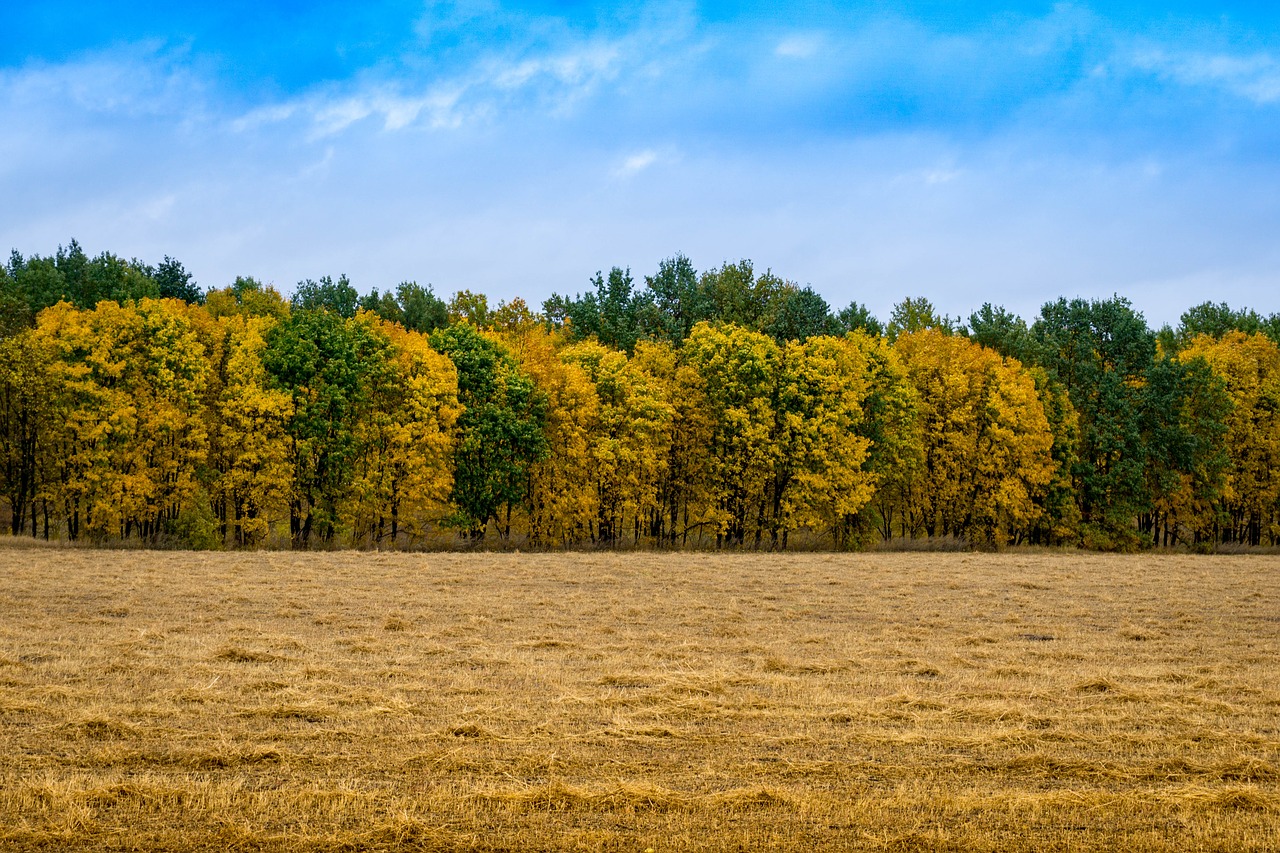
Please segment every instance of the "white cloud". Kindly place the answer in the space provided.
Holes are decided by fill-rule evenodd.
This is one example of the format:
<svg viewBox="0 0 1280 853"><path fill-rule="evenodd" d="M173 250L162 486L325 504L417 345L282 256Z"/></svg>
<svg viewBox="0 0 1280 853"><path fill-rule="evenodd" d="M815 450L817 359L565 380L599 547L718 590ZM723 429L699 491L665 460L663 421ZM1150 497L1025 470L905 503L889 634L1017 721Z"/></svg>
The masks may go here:
<svg viewBox="0 0 1280 853"><path fill-rule="evenodd" d="M236 132L242 132L259 128L261 126L285 121L292 117L298 110L298 103L274 105L256 109L237 118L231 122L231 129Z"/></svg>
<svg viewBox="0 0 1280 853"><path fill-rule="evenodd" d="M939 168L925 171L921 176L924 182L928 185L934 185L948 183L952 182L962 175L961 170Z"/></svg>
<svg viewBox="0 0 1280 853"><path fill-rule="evenodd" d="M312 140L335 135L371 117L381 118L384 131L396 131L420 125L433 129L458 129L467 119L490 114L519 94L535 97L551 112L562 114L604 81L615 77L624 51L618 44L593 43L569 50L513 61L484 58L447 81L433 81L416 93L403 84L394 85L380 81L360 80L348 86L307 93L293 100L257 108L233 120L229 126L238 133L302 116L312 126L309 135Z"/></svg>
<svg viewBox="0 0 1280 853"><path fill-rule="evenodd" d="M1261 105L1267 105L1280 101L1280 63L1270 54L1263 53L1246 56L1194 53L1172 54L1160 49L1142 50L1134 56L1133 63L1136 68L1185 85L1200 85L1217 86Z"/></svg>
<svg viewBox="0 0 1280 853"><path fill-rule="evenodd" d="M540 78L548 78L555 82L570 86L586 84L610 75L615 68L620 52L617 45L604 43L586 45L566 52L528 59L513 64L496 63L488 74L488 79L476 82L489 83L501 89L518 89L529 85Z"/></svg>
<svg viewBox="0 0 1280 853"><path fill-rule="evenodd" d="M659 160L657 152L650 150L643 150L627 157L617 172L621 176L628 176L641 172Z"/></svg>
<svg viewBox="0 0 1280 853"><path fill-rule="evenodd" d="M35 64L0 72L0 102L20 109L45 111L51 106L91 115L162 116L197 111L202 100L203 87L194 73L152 44L141 44L120 50L95 53L58 65Z"/></svg>
<svg viewBox="0 0 1280 853"><path fill-rule="evenodd" d="M789 36L781 40L775 48L774 53L780 57L798 59L809 59L819 52L823 43L823 36L815 34L798 34Z"/></svg>

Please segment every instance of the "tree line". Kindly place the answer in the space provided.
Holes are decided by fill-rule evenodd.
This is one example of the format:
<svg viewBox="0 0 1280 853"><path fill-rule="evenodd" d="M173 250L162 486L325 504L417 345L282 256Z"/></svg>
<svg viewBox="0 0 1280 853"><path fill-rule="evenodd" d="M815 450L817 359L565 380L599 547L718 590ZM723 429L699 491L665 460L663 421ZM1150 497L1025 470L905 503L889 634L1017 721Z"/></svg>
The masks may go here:
<svg viewBox="0 0 1280 853"><path fill-rule="evenodd" d="M105 253L91 258L74 242L49 257L13 255L0 270L0 487L13 536L196 547L439 547L500 544L539 548L613 547L783 549L790 547L862 548L884 539L950 537L979 549L1023 543L1111 549L1277 545L1280 530L1280 317L1206 302L1185 312L1177 328L1152 329L1126 299L1057 299L1029 322L989 303L964 320L940 315L926 298L905 299L883 323L857 302L834 312L820 294L742 261L699 273L683 255L665 260L639 284L625 268L597 274L583 294L550 296L536 312L519 298L491 306L485 295L461 290L446 301L413 281L361 295L345 277L301 281L290 298L249 277L204 292L172 257L155 266Z"/></svg>

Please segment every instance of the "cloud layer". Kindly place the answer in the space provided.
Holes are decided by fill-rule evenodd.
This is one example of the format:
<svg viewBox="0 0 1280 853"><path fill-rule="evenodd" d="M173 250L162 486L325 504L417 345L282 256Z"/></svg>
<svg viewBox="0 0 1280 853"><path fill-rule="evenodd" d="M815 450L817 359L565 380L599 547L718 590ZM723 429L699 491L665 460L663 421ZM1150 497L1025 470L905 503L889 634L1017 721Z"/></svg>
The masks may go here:
<svg viewBox="0 0 1280 853"><path fill-rule="evenodd" d="M187 18L166 7L130 20L89 22L68 43L46 37L44 50L0 59L0 234L20 251L46 253L75 236L91 251L182 259L206 287L252 273L289 290L298 279L346 272L362 290L408 279L539 301L552 291L580 290L594 270L618 264L643 274L679 250L703 268L743 257L817 289L837 306L857 298L882 314L904 295L926 295L953 315L993 300L1028 315L1055 296L1128 294L1152 321L1165 322L1206 297L1280 311L1279 234L1280 70L1274 19L1228 19L1209 6L1174 17L1155 5L1114 12L1079 5L975 6L942 14L935 5L798 6L781 15L658 3L625 14L579 5L577 13L515 11L496 6L391 4L299 14L267 5ZM30 46L46 18L19 13L15 43ZM233 25L237 11L262 25L249 36ZM50 15L77 13L70 3Z"/></svg>

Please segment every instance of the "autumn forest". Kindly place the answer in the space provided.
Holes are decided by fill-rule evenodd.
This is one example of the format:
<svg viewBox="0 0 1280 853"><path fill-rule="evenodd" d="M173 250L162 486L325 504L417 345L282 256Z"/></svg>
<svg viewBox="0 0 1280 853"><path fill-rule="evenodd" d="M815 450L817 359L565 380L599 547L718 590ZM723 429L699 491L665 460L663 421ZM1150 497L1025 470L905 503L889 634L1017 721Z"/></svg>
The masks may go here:
<svg viewBox="0 0 1280 853"><path fill-rule="evenodd" d="M638 281L623 268L597 274L585 294L551 296L537 310L518 299L491 306L484 295L461 290L446 300L414 282L362 295L344 278L300 282L290 298L249 277L203 292L171 257L154 266L104 253L91 258L74 242L50 256L13 255L0 270L0 501L13 536L164 547L425 548L469 547L582 548L858 549L910 539L990 550L1016 544L1069 545L1111 550L1169 547L1276 546L1280 538L1280 317L1208 302L1185 311L1177 328L1153 330L1125 298L1051 300L1030 323L988 303L965 319L943 316L925 298L905 298L883 323L857 302L835 312L819 294L743 261L700 272L678 255Z"/></svg>

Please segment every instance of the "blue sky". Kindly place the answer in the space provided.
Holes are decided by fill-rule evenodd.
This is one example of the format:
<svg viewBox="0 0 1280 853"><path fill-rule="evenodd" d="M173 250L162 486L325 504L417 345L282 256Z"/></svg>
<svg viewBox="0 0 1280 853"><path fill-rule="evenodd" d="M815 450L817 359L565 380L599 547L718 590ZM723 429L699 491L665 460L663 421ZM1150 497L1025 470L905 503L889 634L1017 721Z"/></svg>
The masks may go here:
<svg viewBox="0 0 1280 853"><path fill-rule="evenodd" d="M923 295L954 316L991 300L1029 317L1056 296L1127 296L1157 326L1204 299L1280 311L1280 8L1262 4L905 2L750 4L447 3L8 2L0 14L0 247L47 255L74 237L92 254L105 250L154 262L167 254L181 259L205 288L251 274L289 292L299 279L346 273L361 291L417 279L445 295L461 287L538 303L553 291L577 292L597 269L629 265L639 278L678 251L703 269L742 258L817 290L838 308L857 298L883 317L901 297Z"/></svg>

